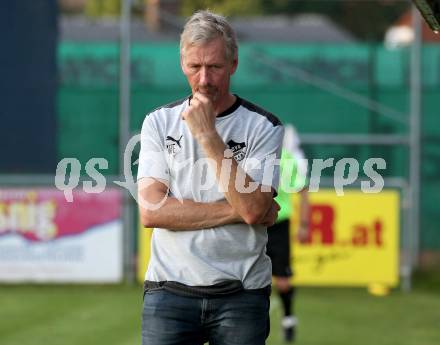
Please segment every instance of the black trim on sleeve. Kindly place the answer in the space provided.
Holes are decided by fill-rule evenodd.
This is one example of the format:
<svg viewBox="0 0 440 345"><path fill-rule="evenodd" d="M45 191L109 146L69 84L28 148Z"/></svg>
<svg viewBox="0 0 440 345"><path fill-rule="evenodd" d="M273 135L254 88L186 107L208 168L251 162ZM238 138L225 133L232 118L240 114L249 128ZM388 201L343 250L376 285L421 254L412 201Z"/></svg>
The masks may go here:
<svg viewBox="0 0 440 345"><path fill-rule="evenodd" d="M274 127L282 125L281 121L273 114L267 111L259 106L244 99L241 100L241 105L251 111L259 114L265 117L271 122Z"/></svg>
<svg viewBox="0 0 440 345"><path fill-rule="evenodd" d="M184 102L188 100L189 96L186 97L175 101L158 107L151 111L150 113L152 113L158 110L165 108L170 109L168 108L173 108L184 103Z"/></svg>

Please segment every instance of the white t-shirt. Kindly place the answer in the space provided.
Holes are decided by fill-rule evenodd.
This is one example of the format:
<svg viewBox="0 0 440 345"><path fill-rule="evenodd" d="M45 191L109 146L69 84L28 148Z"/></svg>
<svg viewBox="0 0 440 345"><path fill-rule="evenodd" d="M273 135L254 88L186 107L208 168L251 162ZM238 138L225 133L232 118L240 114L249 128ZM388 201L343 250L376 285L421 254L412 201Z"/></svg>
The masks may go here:
<svg viewBox="0 0 440 345"><path fill-rule="evenodd" d="M226 225L202 230L175 231L159 228L153 230L150 261L145 279L154 282L174 281L191 286L208 286L229 280L240 280L245 289L258 289L271 284L271 265L269 257L265 253L267 234L266 228L261 225L248 225L243 223ZM192 135L180 114L189 106L189 97L156 110L145 118L141 133L141 149L139 159L138 180L145 177L157 178L167 181L170 189L170 195L177 198L189 199L199 202L211 202L225 200L224 194L219 190L214 171L209 165L204 152ZM215 125L218 132L232 152L235 159L251 178L268 189L272 188L277 189L279 180L279 163L284 131L281 122L273 115L259 107L237 96L236 102L228 109L217 116Z"/></svg>

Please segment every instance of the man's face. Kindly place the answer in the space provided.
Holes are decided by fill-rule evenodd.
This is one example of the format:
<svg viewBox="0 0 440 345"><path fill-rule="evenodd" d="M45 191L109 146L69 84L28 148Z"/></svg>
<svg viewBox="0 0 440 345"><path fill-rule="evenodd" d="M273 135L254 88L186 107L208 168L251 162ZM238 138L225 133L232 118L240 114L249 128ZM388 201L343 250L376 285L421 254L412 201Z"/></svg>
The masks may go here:
<svg viewBox="0 0 440 345"><path fill-rule="evenodd" d="M231 61L226 59L225 49L225 44L223 38L217 38L207 43L199 45L187 46L185 50L185 54L181 56L181 65L183 72L187 78L192 90L192 93L199 92L209 97L211 101L216 102L227 96L229 92L230 77L235 72L237 65L237 60Z"/></svg>

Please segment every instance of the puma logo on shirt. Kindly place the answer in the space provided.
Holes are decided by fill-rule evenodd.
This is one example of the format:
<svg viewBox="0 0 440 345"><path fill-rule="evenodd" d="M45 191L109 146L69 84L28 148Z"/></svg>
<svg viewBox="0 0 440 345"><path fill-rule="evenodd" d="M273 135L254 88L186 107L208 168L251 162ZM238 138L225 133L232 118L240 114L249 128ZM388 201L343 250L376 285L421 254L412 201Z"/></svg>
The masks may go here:
<svg viewBox="0 0 440 345"><path fill-rule="evenodd" d="M182 134L179 139L176 139L171 136L167 136L166 139L166 146L168 153L174 155L178 152L179 152L182 147L181 145L181 141L183 136Z"/></svg>

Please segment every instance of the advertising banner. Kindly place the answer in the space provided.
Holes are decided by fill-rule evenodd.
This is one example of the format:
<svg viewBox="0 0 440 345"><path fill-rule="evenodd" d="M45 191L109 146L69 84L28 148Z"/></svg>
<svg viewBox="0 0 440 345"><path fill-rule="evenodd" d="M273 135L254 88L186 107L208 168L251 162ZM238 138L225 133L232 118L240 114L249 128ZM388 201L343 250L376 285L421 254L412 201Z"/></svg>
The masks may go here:
<svg viewBox="0 0 440 345"><path fill-rule="evenodd" d="M122 278L122 193L116 189L110 189L98 194L89 194L79 190L73 192L73 202L69 203L65 199L63 193L54 188L19 189L0 188L0 282L88 282L119 282Z"/></svg>
<svg viewBox="0 0 440 345"><path fill-rule="evenodd" d="M360 191L344 191L344 196L337 196L333 190L321 190L316 193L308 193L311 205L309 235L308 239L301 244L298 240L295 232L297 220L295 216L291 233L291 240L293 244L292 259L295 275L293 280L299 285L332 285L365 286L371 284L382 284L388 286L394 286L398 283L399 273L399 256L400 200L398 191L386 190L376 194L367 194ZM299 209L298 198L294 198L294 211Z"/></svg>
<svg viewBox="0 0 440 345"><path fill-rule="evenodd" d="M137 271L136 275L138 281L142 283L144 280L151 253L150 248L152 234L153 230L150 228L144 228L139 220L138 231L138 254Z"/></svg>

